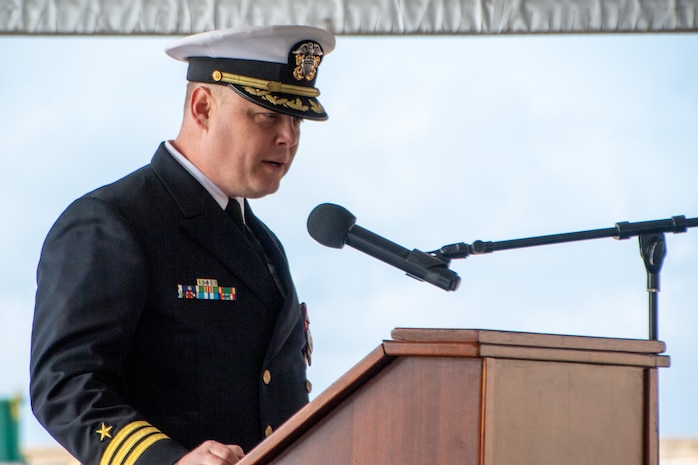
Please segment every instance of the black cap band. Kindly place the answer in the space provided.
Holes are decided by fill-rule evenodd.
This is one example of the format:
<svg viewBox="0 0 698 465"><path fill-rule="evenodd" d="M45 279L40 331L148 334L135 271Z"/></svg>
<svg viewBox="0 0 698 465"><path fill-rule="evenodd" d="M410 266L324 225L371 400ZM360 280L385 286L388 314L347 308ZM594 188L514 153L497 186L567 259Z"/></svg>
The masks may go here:
<svg viewBox="0 0 698 465"><path fill-rule="evenodd" d="M321 93L314 86L317 75L317 67L323 54L321 47L316 42L307 41L296 44L288 54L288 64L244 59L197 57L189 58L187 81L228 85L245 98L272 110L303 118L319 120L327 119L327 115L322 106L316 98Z"/></svg>

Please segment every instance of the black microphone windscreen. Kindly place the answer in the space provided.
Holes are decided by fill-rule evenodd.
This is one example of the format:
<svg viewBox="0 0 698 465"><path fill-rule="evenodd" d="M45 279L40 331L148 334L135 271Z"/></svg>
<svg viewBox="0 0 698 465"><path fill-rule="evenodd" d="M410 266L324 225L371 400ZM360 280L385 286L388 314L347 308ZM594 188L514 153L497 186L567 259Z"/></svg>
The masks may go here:
<svg viewBox="0 0 698 465"><path fill-rule="evenodd" d="M307 221L307 228L310 235L321 244L333 248L342 248L345 243L345 239L349 231L354 225L356 221L356 217L344 208L338 205L327 203L316 206L311 212Z"/></svg>

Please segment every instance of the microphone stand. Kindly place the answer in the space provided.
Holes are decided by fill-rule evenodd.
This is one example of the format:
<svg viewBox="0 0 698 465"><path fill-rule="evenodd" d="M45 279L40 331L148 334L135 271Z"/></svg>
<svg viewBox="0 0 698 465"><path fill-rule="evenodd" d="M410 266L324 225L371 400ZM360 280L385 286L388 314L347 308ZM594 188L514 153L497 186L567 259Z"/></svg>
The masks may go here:
<svg viewBox="0 0 698 465"><path fill-rule="evenodd" d="M495 251L609 237L619 240L625 239L635 236L639 237L640 252L646 267L647 275L647 290L649 294L649 339L658 340L658 297L661 267L666 254L665 232L680 233L686 232L687 228L698 226L698 218L687 219L682 215L664 220L656 220L632 223L628 222L622 222L616 223L615 227L510 240L496 242L476 240L472 245L461 243L447 245L436 251L429 252L442 259L456 259L465 258L471 255L479 255Z"/></svg>

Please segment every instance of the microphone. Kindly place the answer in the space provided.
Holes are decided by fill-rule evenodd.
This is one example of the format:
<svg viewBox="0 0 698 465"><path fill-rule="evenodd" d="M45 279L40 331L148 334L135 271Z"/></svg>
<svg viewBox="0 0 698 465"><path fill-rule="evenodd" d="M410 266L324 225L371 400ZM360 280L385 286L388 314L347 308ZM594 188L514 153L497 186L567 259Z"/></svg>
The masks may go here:
<svg viewBox="0 0 698 465"><path fill-rule="evenodd" d="M421 281L425 281L447 291L454 291L458 289L461 279L457 274L448 268L449 258L443 259L415 249L411 251L365 229L355 224L357 218L343 207L334 204L324 203L315 207L310 214L307 221L307 228L309 233L317 242L328 247L341 249L346 244L356 249L406 272L407 275Z"/></svg>

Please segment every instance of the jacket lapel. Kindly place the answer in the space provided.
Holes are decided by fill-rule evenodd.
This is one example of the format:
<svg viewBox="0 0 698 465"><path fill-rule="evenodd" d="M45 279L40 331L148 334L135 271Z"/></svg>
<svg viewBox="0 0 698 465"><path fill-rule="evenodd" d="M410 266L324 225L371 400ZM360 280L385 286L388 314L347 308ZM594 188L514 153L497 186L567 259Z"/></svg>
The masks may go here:
<svg viewBox="0 0 698 465"><path fill-rule="evenodd" d="M284 300L266 356L267 361L271 361L279 352L292 332L296 323L301 316L300 307L287 260L282 244L266 225L255 216L246 200L245 208L247 224L265 248L269 258L273 261L283 288Z"/></svg>
<svg viewBox="0 0 698 465"><path fill-rule="evenodd" d="M284 295L288 293L293 285L286 256L280 242L264 223L255 216L246 199L245 202L245 220L249 228L259 241L264 249L267 256L276 270L277 276L279 280L281 288L280 290Z"/></svg>
<svg viewBox="0 0 698 465"><path fill-rule="evenodd" d="M274 308L274 301L279 302L279 292L270 276L268 269L251 247L243 245L247 240L244 234L219 206L203 186L184 169L169 153L162 144L153 158L151 165L179 207L183 215L180 226L192 239L218 259L234 274L242 281L268 306Z"/></svg>

